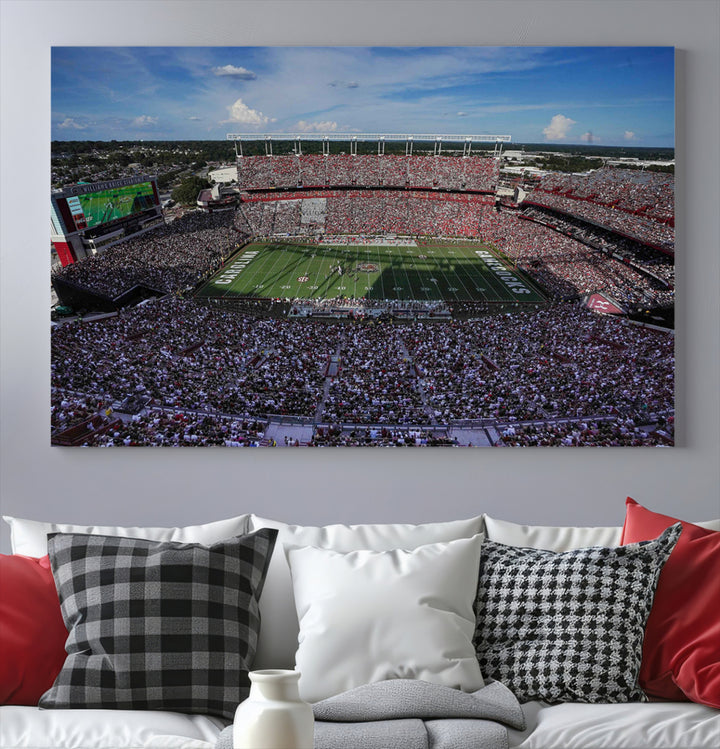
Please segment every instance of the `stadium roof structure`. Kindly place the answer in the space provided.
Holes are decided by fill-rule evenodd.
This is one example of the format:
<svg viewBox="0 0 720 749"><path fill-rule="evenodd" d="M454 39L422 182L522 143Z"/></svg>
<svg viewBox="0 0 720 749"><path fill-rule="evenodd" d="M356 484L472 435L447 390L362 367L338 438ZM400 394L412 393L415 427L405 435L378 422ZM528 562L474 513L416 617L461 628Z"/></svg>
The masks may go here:
<svg viewBox="0 0 720 749"><path fill-rule="evenodd" d="M225 139L235 141L236 156L242 156L242 142L264 141L266 155L272 155L272 141L281 142L294 141L296 145L296 152L302 154L302 141L321 141L323 145L323 154L329 154L330 142L350 142L351 154L357 155L357 142L378 142L378 155L384 155L384 142L406 142L406 154L411 154L414 142L433 142L435 156L442 152L442 142L463 143L463 155L470 155L473 143L495 143L494 153L502 153L502 144L511 142L511 135L482 134L478 135L444 134L416 134L337 132L319 133L289 133L275 132L273 133L228 133ZM238 143L240 149L238 154Z"/></svg>

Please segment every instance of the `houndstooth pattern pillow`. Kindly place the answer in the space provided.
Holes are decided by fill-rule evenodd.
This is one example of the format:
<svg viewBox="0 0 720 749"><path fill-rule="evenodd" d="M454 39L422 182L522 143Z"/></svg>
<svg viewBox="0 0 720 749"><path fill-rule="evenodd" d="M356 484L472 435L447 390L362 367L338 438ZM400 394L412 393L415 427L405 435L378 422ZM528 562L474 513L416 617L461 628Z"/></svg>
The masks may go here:
<svg viewBox="0 0 720 749"><path fill-rule="evenodd" d="M66 646L67 658L53 686L39 700L42 708L79 708L153 709L217 715L232 719L236 707L249 693L248 675L256 648L260 621L258 603L277 531L265 529L246 536L240 536L208 546L116 537L59 533L48 535L48 549L63 616L69 634Z"/></svg>
<svg viewBox="0 0 720 749"><path fill-rule="evenodd" d="M543 550L513 547L487 541L483 544L476 607L478 621L474 642L483 675L501 681L512 690L521 702L535 700L550 702L624 702L647 699L637 684L645 626L651 609L658 577L682 530L678 523L653 540L614 548L594 547L559 553Z"/></svg>

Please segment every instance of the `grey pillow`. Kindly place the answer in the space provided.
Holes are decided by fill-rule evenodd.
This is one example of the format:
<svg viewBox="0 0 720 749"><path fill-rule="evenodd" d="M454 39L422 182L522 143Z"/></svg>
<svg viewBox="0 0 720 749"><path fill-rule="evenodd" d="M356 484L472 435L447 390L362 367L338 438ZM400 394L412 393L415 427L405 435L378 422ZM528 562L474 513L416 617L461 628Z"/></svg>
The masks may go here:
<svg viewBox="0 0 720 749"><path fill-rule="evenodd" d="M41 708L105 708L162 710L216 715L231 719L237 706L249 693L248 675L256 648L260 621L258 604L277 531L264 529L250 535L237 537L208 546L107 536L57 533L48 536L48 551L68 635L65 664L52 687L39 699Z"/></svg>
<svg viewBox="0 0 720 749"><path fill-rule="evenodd" d="M551 551L509 546L489 541L483 543L476 605L477 623L475 646L482 672L487 677L501 681L513 691L520 701L539 700L549 702L624 702L647 699L638 684L645 627L652 605L658 577L683 528L677 523L656 539L615 548L593 547L557 553Z"/></svg>

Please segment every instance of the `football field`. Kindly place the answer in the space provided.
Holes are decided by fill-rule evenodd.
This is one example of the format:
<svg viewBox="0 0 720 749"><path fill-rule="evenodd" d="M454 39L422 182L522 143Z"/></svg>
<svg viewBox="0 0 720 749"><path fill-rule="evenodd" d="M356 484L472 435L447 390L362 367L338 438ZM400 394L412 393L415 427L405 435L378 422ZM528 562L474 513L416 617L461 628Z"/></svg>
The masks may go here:
<svg viewBox="0 0 720 749"><path fill-rule="evenodd" d="M224 298L242 297L263 298L365 298L374 300L433 301L543 302L545 297L526 275L498 257L484 244L431 244L418 246L368 245L333 246L275 243L251 243L230 259L197 293L201 297Z"/></svg>

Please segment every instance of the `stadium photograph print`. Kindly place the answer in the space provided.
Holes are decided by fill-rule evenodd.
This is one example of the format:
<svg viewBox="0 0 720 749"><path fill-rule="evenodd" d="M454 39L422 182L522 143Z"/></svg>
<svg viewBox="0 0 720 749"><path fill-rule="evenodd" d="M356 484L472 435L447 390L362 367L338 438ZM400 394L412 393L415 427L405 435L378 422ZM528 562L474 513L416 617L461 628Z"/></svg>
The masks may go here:
<svg viewBox="0 0 720 749"><path fill-rule="evenodd" d="M395 447L669 447L674 445L675 342L674 53L673 47L56 47L52 48L51 334L51 443L58 446Z"/></svg>

